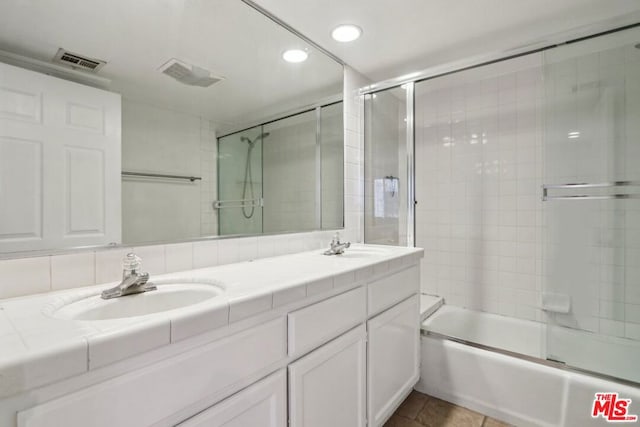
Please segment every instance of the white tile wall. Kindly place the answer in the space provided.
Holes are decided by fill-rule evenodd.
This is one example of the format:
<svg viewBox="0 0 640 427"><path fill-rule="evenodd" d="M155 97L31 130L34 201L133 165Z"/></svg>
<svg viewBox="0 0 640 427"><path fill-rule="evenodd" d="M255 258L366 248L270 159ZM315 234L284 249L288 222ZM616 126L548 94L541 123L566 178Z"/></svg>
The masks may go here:
<svg viewBox="0 0 640 427"><path fill-rule="evenodd" d="M638 338L640 315L640 202L636 200L610 201L541 201L541 187L543 183L598 182L640 179L640 147L640 55L632 45L602 50L603 43L596 47L580 44L546 53L546 57L535 55L416 84L416 141L417 245L425 248L422 270L423 291L444 296L448 303L525 319L544 320L557 324L620 337ZM540 309L542 291L570 295L572 308L569 314L544 314Z"/></svg>
<svg viewBox="0 0 640 427"><path fill-rule="evenodd" d="M358 93L358 89L370 83L366 78L349 67L345 65L344 82L344 115L345 133L344 137L345 149L345 168L344 172L345 182L345 202L344 206L345 214L345 239L354 242L364 242L364 213L362 202L364 195L364 165L363 161L364 145L364 104Z"/></svg>
<svg viewBox="0 0 640 427"><path fill-rule="evenodd" d="M541 213L540 186L542 182L542 159L540 106L542 73L540 55L500 64L416 84L416 196L418 203L416 210L416 245L426 248L422 264L423 292L443 296L447 303L500 314L535 320L542 320L539 304L541 292Z"/></svg>
<svg viewBox="0 0 640 427"><path fill-rule="evenodd" d="M95 283L96 279L95 266L95 253L91 252L63 255L51 258L51 289L55 290L86 286Z"/></svg>
<svg viewBox="0 0 640 427"><path fill-rule="evenodd" d="M127 243L177 240L217 235L217 218L212 203L216 198L216 137L214 125L207 119L129 100L123 99L123 159L122 170L192 176L201 176L202 180L191 183L182 181L170 180L126 178L123 182L123 241ZM170 222L166 219L181 218L178 222ZM193 210L197 205L201 209Z"/></svg>
<svg viewBox="0 0 640 427"><path fill-rule="evenodd" d="M567 47L548 54L545 73L547 109L546 120L546 174L550 182L606 182L626 180L638 180L640 168L640 124L637 120L640 102L640 55L634 47L635 41L622 47L606 48L593 42ZM640 317L637 304L640 293L640 277L637 273L640 263L640 241L636 239L640 225L639 200L598 200L547 204L543 218L545 227L545 273L550 287L558 292L572 295L572 309L569 315L550 314L551 320L559 324L605 334L636 339Z"/></svg>
<svg viewBox="0 0 640 427"><path fill-rule="evenodd" d="M316 228L316 131L317 123L315 110L271 123L264 126L264 131L270 133L262 145L263 160L262 165L263 193L265 205L263 211L263 231L269 233L291 230L312 230Z"/></svg>
<svg viewBox="0 0 640 427"><path fill-rule="evenodd" d="M0 263L0 274L2 287L0 285L0 298L7 298L21 295L45 292L51 289L51 265L48 257L32 258L5 260Z"/></svg>
<svg viewBox="0 0 640 427"><path fill-rule="evenodd" d="M200 171L202 179L200 182L200 207L201 205L200 232L200 236L210 236L218 234L218 211L213 208L213 203L217 198L217 173L216 169L217 147L216 131L212 122L202 119L201 124L200 153Z"/></svg>
<svg viewBox="0 0 640 427"><path fill-rule="evenodd" d="M165 246L165 270L168 272L182 271L192 269L194 264L194 244L188 243L168 245Z"/></svg>
<svg viewBox="0 0 640 427"><path fill-rule="evenodd" d="M211 241L195 242L192 245L192 252L193 256L192 261L193 268L201 268L214 265L218 265L218 249L219 245L217 240L209 240Z"/></svg>
<svg viewBox="0 0 640 427"><path fill-rule="evenodd" d="M38 257L0 260L0 299L103 283L120 281L122 273L122 260L128 252L132 251L142 258L143 269L153 275L214 266L260 258L324 248L332 238L334 231L328 230L305 233L201 241L162 245L155 245L140 247L126 247Z"/></svg>
<svg viewBox="0 0 640 427"><path fill-rule="evenodd" d="M125 247L78 252L69 254L0 260L0 299L16 297L71 287L98 284L120 280L122 272L122 258L133 249L143 258L143 267L156 274L187 270L193 268L212 266L249 259L281 255L326 247L335 230L301 233L203 241L129 248ZM345 130L345 173L352 177L345 185L345 229L341 231L345 239L355 242L362 242L362 207L358 202L362 196L362 161L361 151L362 122L357 88L369 83L351 68L345 67L344 105L345 123L351 123Z"/></svg>

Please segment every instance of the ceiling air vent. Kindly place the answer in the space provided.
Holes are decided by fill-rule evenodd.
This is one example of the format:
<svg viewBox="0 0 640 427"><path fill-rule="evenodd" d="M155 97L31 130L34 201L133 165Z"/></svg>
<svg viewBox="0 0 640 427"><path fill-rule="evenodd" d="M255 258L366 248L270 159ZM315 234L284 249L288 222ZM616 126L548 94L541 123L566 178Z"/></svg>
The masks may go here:
<svg viewBox="0 0 640 427"><path fill-rule="evenodd" d="M160 67L159 71L173 78L179 82L188 85L193 86L208 87L224 79L224 77L215 76L210 71L194 65L190 65L176 59L172 58Z"/></svg>
<svg viewBox="0 0 640 427"><path fill-rule="evenodd" d="M105 61L81 55L64 50L66 49L59 48L52 62L66 65L78 69L86 70L94 73L101 69L106 63Z"/></svg>

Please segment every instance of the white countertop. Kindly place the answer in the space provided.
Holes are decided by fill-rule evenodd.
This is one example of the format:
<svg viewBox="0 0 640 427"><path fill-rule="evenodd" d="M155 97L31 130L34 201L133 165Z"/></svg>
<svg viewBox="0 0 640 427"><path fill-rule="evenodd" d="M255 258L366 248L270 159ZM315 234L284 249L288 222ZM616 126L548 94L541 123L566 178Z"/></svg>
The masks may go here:
<svg viewBox="0 0 640 427"><path fill-rule="evenodd" d="M117 283L112 283L10 299L0 300L0 398L12 395L80 374L144 352L180 341L289 304L301 303L304 299L330 292L366 278L418 262L423 254L422 249L414 248L366 245L354 245L342 256L322 256L322 250L317 250L214 267L154 276L150 280L162 281L172 279L217 282L225 290L220 296L183 308L142 316L109 320L89 321L67 320L51 316L53 309L80 296L95 295ZM374 252L358 252L368 248L380 248Z"/></svg>

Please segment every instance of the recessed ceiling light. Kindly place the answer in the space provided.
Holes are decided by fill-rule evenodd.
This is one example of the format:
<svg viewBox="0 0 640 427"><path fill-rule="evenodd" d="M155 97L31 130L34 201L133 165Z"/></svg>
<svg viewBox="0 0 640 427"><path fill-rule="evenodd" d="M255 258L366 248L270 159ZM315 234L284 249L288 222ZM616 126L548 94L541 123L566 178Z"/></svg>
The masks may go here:
<svg viewBox="0 0 640 427"><path fill-rule="evenodd" d="M306 51L299 49L291 49L286 51L282 55L283 59L288 62L295 63L299 63L304 61L308 58L308 54Z"/></svg>
<svg viewBox="0 0 640 427"><path fill-rule="evenodd" d="M338 26L333 30L331 34L334 40L341 42L349 42L353 41L357 39L361 36L362 32L361 28L355 25L351 24L343 24Z"/></svg>

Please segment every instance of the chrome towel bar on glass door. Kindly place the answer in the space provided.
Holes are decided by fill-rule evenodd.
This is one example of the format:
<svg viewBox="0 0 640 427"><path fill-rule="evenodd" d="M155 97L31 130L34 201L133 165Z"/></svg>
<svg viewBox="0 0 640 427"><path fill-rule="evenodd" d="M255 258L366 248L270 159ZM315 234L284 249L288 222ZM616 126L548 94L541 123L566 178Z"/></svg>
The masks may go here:
<svg viewBox="0 0 640 427"><path fill-rule="evenodd" d="M136 172L122 171L122 176L127 176L149 178L158 178L177 179L181 179L188 180L192 182L203 179L201 177L191 176L186 176L165 174L147 173L140 172Z"/></svg>
<svg viewBox="0 0 640 427"><path fill-rule="evenodd" d="M256 199L230 200L218 200L213 202L213 208L216 209L230 208L255 207L263 207L263 198L258 198Z"/></svg>
<svg viewBox="0 0 640 427"><path fill-rule="evenodd" d="M619 194L591 195L587 194L571 195L557 195L551 196L548 194L550 190L573 189L591 189L604 188L625 187L640 186L640 182L636 181L614 181L616 182L602 183L574 183L543 185L542 188L542 201L559 200L595 200L618 199L633 199L640 198L640 194Z"/></svg>

